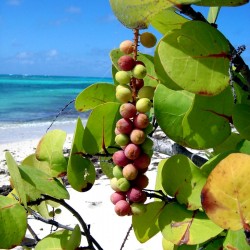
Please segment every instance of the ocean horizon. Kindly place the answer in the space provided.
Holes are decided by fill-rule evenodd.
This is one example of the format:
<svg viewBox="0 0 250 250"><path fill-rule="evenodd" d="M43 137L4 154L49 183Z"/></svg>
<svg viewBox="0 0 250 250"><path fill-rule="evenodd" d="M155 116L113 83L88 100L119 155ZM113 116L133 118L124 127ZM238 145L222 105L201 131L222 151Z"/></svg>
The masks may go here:
<svg viewBox="0 0 250 250"><path fill-rule="evenodd" d="M47 129L60 128L66 130L66 132L73 133L76 120L79 116L83 121L87 119L89 113L81 113L76 111L74 105L74 100L76 97L82 90L95 83L100 82L112 83L113 82L112 78L106 77L91 77L69 76L32 75L14 75L1 74L0 79L0 144L20 140L39 137L45 133Z"/></svg>

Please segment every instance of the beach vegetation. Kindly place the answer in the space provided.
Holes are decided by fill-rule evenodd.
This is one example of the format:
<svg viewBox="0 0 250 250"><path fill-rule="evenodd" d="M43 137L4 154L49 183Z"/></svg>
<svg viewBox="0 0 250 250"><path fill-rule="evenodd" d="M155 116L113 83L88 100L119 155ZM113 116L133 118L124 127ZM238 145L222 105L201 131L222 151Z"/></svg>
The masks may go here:
<svg viewBox="0 0 250 250"><path fill-rule="evenodd" d="M67 134L60 130L51 130L42 137L33 155L28 156L19 165L10 153L6 151L6 158L13 188L9 196L0 196L0 248L8 249L22 244L26 231L30 229L27 218L30 216L61 229L48 235L44 239L40 239L33 233L34 239L33 244L25 247L39 249L72 249L103 249L91 233L88 226L76 210L67 203L70 197L65 180L74 189L80 193L89 191L95 183L96 175L94 161L97 157L103 172L110 180L110 189L114 191L109 200L114 206L114 212L119 216L130 216L133 230L138 241L144 243L158 234L162 235L162 250L211 249L250 249L250 75L250 71L241 56L245 49L244 45L235 49L216 24L220 8L226 6L237 6L247 4L247 0L225 0L221 1L199 0L158 1L150 0L110 0L110 4L115 15L125 28L130 29L134 37L133 41L125 41L110 53L114 84L97 83L83 90L77 97L75 103L76 110L83 112L91 111L85 127L79 117L76 122L74 136L69 154L63 153L63 144ZM79 223L74 228L70 228L53 220L59 206L64 207L76 217ZM152 161L152 154L157 151L167 156L158 162L156 180L150 180L146 175ZM171 142L170 146L160 139L156 139L152 136L159 129ZM211 7L207 18L195 10L197 5ZM140 44L154 49L153 55L139 52ZM157 42L155 34L143 31L150 26L162 35ZM153 190L147 188L149 181L155 181L155 186ZM81 238L87 239L87 246L81 246Z"/></svg>

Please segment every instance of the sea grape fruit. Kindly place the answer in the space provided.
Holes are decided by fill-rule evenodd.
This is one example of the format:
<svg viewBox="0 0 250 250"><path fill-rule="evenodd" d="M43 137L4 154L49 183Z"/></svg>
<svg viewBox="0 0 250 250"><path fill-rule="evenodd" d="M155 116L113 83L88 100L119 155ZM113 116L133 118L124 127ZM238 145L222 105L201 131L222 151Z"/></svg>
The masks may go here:
<svg viewBox="0 0 250 250"><path fill-rule="evenodd" d="M119 111L121 115L124 118L128 118L126 119L132 118L136 115L137 111L135 105L134 105L131 103L125 103L121 105Z"/></svg>
<svg viewBox="0 0 250 250"><path fill-rule="evenodd" d="M131 142L138 145L143 143L145 141L146 137L146 135L143 130L139 129L136 129L132 130L132 131L130 135L130 138Z"/></svg>
<svg viewBox="0 0 250 250"><path fill-rule="evenodd" d="M138 96L140 100L142 98L147 98L151 100L153 100L155 88L151 86L146 86L142 87L138 92Z"/></svg>
<svg viewBox="0 0 250 250"><path fill-rule="evenodd" d="M115 141L119 146L126 146L130 141L130 139L128 135L121 133L117 135L116 134Z"/></svg>
<svg viewBox="0 0 250 250"><path fill-rule="evenodd" d="M133 129L133 122L129 119L122 118L118 120L116 124L116 127L120 133L125 134L130 134Z"/></svg>
<svg viewBox="0 0 250 250"><path fill-rule="evenodd" d="M126 178L122 177L123 178L118 179L117 184L118 189L123 192L125 192L129 190L130 188L130 183Z"/></svg>
<svg viewBox="0 0 250 250"><path fill-rule="evenodd" d="M121 133L116 127L114 133L115 131L115 135L121 134Z"/></svg>
<svg viewBox="0 0 250 250"><path fill-rule="evenodd" d="M124 150L125 157L126 157L131 160L134 160L139 157L139 156L141 152L141 150L139 146L132 143L131 143L127 145Z"/></svg>
<svg viewBox="0 0 250 250"><path fill-rule="evenodd" d="M139 189L143 189L147 187L149 183L149 181L148 177L144 174L138 174L136 178L133 182L133 185L139 188Z"/></svg>
<svg viewBox="0 0 250 250"><path fill-rule="evenodd" d="M122 167L120 167L116 165L115 167L114 165L112 172L114 177L118 179L123 177Z"/></svg>
<svg viewBox="0 0 250 250"><path fill-rule="evenodd" d="M116 88L116 99L122 103L125 103L130 101L131 99L132 101L132 92L129 86L125 85L118 85Z"/></svg>
<svg viewBox="0 0 250 250"><path fill-rule="evenodd" d="M121 166L125 166L130 162L128 158L126 157L124 151L122 150L118 150L120 151L116 151L113 155L112 158L115 165Z"/></svg>
<svg viewBox="0 0 250 250"><path fill-rule="evenodd" d="M134 202L141 202L142 200L143 198L144 200L144 191L143 191L140 189L136 187L133 187L129 189L126 194L127 194L127 199L128 197L129 201Z"/></svg>
<svg viewBox="0 0 250 250"><path fill-rule="evenodd" d="M147 206L143 203L132 203L130 207L131 207L131 213L134 215L140 215L144 214L147 210Z"/></svg>
<svg viewBox="0 0 250 250"><path fill-rule="evenodd" d="M142 79L146 76L147 72L146 67L140 64L137 64L132 70L132 74L135 78Z"/></svg>
<svg viewBox="0 0 250 250"><path fill-rule="evenodd" d="M140 90L144 85L144 80L142 79L135 78L135 84L136 90Z"/></svg>
<svg viewBox="0 0 250 250"><path fill-rule="evenodd" d="M124 40L126 41L121 42L119 47L121 52L123 52L125 54L131 54L134 50L134 44L133 42L129 40Z"/></svg>
<svg viewBox="0 0 250 250"><path fill-rule="evenodd" d="M120 84L128 84L130 82L130 78L131 78L130 74L126 71L121 70L121 71L116 72L115 77L116 81Z"/></svg>
<svg viewBox="0 0 250 250"><path fill-rule="evenodd" d="M111 188L115 191L120 192L120 191L117 184L118 180L116 177L114 177L110 179L110 184Z"/></svg>
<svg viewBox="0 0 250 250"><path fill-rule="evenodd" d="M138 169L133 166L135 165L131 164L129 164L125 166L122 170L123 177L124 177L128 180L133 180L137 177L138 173Z"/></svg>
<svg viewBox="0 0 250 250"><path fill-rule="evenodd" d="M112 193L110 197L111 202L115 205L118 201L122 200L126 200L126 196L124 192L119 192L115 191L117 192Z"/></svg>
<svg viewBox="0 0 250 250"><path fill-rule="evenodd" d="M149 124L149 119L147 115L143 113L141 113L137 114L134 118L133 123L136 128L143 129L147 128L147 127Z"/></svg>
<svg viewBox="0 0 250 250"><path fill-rule="evenodd" d="M150 156L144 153L143 153L135 159L134 158L134 162L133 163L136 168L141 169L145 169L150 165L151 159L152 158L148 157Z"/></svg>
<svg viewBox="0 0 250 250"><path fill-rule="evenodd" d="M151 101L147 98L143 98L139 99L136 103L136 107L137 111L141 113L145 113L149 112L152 106L152 105Z"/></svg>
<svg viewBox="0 0 250 250"><path fill-rule="evenodd" d="M118 65L120 69L125 71L129 71L133 69L135 65L135 61L131 56L127 55L125 55L121 56L118 60Z"/></svg>
<svg viewBox="0 0 250 250"><path fill-rule="evenodd" d="M155 35L150 32L145 32L141 34L140 37L140 42L143 46L147 48L151 48L155 46L157 41L156 37L155 36Z"/></svg>
<svg viewBox="0 0 250 250"><path fill-rule="evenodd" d="M130 205L127 201L123 200L118 201L115 205L115 211L117 215L121 216L125 216L130 214L131 213L131 209Z"/></svg>

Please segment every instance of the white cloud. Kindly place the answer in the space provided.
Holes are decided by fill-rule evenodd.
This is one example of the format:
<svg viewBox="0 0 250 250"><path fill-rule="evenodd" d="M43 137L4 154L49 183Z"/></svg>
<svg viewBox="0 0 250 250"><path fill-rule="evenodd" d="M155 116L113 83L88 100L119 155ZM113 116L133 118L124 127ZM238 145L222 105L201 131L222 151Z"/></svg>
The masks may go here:
<svg viewBox="0 0 250 250"><path fill-rule="evenodd" d="M81 13L81 8L74 6L70 6L70 7L66 9L66 11L72 14L77 14Z"/></svg>
<svg viewBox="0 0 250 250"><path fill-rule="evenodd" d="M7 0L7 4L15 6L17 6L21 4L21 0Z"/></svg>
<svg viewBox="0 0 250 250"><path fill-rule="evenodd" d="M51 49L53 50L48 51L47 56L48 57L50 58L55 57L58 55L58 51L55 49Z"/></svg>
<svg viewBox="0 0 250 250"><path fill-rule="evenodd" d="M23 64L27 64L31 65L35 63L33 58L33 54L32 54L28 52L22 51L24 52L20 52L15 56L17 57L15 57L18 63Z"/></svg>

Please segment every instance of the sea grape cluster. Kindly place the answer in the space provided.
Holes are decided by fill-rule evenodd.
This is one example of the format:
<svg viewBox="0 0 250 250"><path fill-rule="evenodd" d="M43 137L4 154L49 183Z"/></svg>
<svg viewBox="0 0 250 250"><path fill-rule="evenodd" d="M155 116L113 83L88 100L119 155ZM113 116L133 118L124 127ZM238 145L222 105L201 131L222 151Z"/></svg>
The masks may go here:
<svg viewBox="0 0 250 250"><path fill-rule="evenodd" d="M126 40L120 44L120 51L124 53L118 60L118 66L120 70L115 75L115 79L119 84L116 88L116 99L121 102L120 111L121 118L117 121L115 131L115 142L121 148L114 153L112 158L114 163L113 174L114 177L110 180L111 188L115 191L111 196L111 200L115 207L115 211L119 216L132 215L138 215L145 212L146 207L144 203L147 197L144 190L147 186L149 181L146 172L152 159L148 153L149 138L147 136L147 129L150 125L149 112L152 106L152 101L154 93L154 88L150 86L144 86L144 79L147 74L146 66L133 55L137 47L132 41ZM148 43L144 36L144 44ZM150 41L148 46L153 45L152 41ZM152 35L147 36L152 40Z"/></svg>

